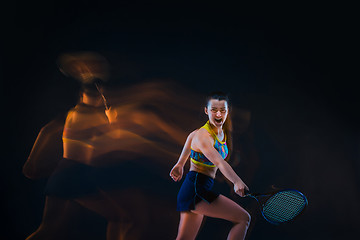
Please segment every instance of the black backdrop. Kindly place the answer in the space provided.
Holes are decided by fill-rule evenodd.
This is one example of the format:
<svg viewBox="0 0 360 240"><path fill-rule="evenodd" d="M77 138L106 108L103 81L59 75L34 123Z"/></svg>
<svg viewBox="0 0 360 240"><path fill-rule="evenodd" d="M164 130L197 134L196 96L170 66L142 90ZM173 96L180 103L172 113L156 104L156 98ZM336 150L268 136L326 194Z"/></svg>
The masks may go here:
<svg viewBox="0 0 360 240"><path fill-rule="evenodd" d="M6 6L3 32L2 77L3 117L3 138L6 143L3 152L3 199L4 219L2 236L12 239L24 239L40 224L44 198L43 191L45 180L31 181L22 176L21 168L27 157L38 132L42 126L74 105L78 89L77 84L62 76L56 68L56 59L59 54L70 51L89 50L99 52L108 58L112 66L112 80L115 85L130 85L149 79L171 79L196 92L205 93L218 88L231 93L234 105L247 109L252 113L251 128L256 139L255 144L262 166L256 175L252 187L260 187L270 170L285 176L285 187L297 187L308 195L310 203L308 210L298 223L284 228L275 228L260 222L249 235L249 239L264 239L264 235L275 239L331 239L348 238L356 233L360 184L358 111L359 99L356 76L352 70L355 66L355 15L351 6L322 3L272 4L253 6L224 3L143 3L136 1L118 1L114 3L103 1L52 1L39 2L16 2ZM101 239L105 223L91 212L83 211L89 221L79 226ZM203 230L199 238L204 239L211 235L211 226L218 223L209 219L207 224L210 230ZM280 165L283 172L275 171Z"/></svg>

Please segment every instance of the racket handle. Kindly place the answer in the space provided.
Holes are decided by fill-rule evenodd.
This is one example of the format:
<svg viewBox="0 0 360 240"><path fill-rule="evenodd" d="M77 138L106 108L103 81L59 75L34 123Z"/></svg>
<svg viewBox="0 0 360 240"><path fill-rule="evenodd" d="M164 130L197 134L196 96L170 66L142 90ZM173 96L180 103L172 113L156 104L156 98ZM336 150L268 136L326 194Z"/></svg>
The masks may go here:
<svg viewBox="0 0 360 240"><path fill-rule="evenodd" d="M99 80L95 80L94 84L96 87L102 98L104 106L105 106L106 110L107 110L109 109L107 103L107 101L101 89L100 89L99 85L101 82L100 78Z"/></svg>

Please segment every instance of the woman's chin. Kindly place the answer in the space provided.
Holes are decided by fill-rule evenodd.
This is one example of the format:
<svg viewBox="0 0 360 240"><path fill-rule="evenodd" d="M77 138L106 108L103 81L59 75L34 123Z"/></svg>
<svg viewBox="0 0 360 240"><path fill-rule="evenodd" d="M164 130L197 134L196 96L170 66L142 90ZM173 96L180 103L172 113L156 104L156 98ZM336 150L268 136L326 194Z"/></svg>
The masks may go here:
<svg viewBox="0 0 360 240"><path fill-rule="evenodd" d="M213 121L212 124L213 125L216 127L222 127L223 126L223 122L221 121L222 122Z"/></svg>

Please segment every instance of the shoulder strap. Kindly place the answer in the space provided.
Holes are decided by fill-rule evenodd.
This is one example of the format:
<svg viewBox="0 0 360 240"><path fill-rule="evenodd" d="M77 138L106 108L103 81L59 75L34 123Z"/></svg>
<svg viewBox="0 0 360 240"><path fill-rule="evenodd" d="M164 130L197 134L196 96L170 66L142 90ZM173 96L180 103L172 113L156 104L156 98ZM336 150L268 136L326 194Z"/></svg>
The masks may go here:
<svg viewBox="0 0 360 240"><path fill-rule="evenodd" d="M215 141L217 138L216 134L212 131L209 121L207 121L206 124L201 127L202 128L206 129L209 133L210 135L211 133L211 135L214 139Z"/></svg>
<svg viewBox="0 0 360 240"><path fill-rule="evenodd" d="M202 128L206 129L211 135L214 139L214 140L218 140L221 144L222 143L226 142L226 138L227 138L226 134L224 132L224 137L223 141L220 141L217 136L211 128L209 121L207 121L205 125L200 128Z"/></svg>

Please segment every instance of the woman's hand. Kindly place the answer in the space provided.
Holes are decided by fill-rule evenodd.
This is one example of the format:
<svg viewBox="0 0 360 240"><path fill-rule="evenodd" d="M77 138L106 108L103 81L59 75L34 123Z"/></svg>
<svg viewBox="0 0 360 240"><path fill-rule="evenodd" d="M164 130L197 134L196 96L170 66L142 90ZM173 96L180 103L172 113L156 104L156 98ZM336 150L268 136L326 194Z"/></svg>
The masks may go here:
<svg viewBox="0 0 360 240"><path fill-rule="evenodd" d="M245 195L245 190L249 191L249 189L246 184L242 181L241 180L239 181L234 183L234 189L235 193L242 197L246 196Z"/></svg>
<svg viewBox="0 0 360 240"><path fill-rule="evenodd" d="M176 182L181 180L183 173L183 166L182 166L178 164L176 164L172 169L170 172L170 177Z"/></svg>
<svg viewBox="0 0 360 240"><path fill-rule="evenodd" d="M116 109L112 109L110 106L110 108L105 110L105 113L109 121L109 123L113 123L116 122L117 118L117 114L118 116Z"/></svg>

